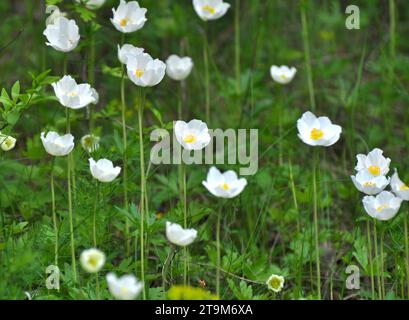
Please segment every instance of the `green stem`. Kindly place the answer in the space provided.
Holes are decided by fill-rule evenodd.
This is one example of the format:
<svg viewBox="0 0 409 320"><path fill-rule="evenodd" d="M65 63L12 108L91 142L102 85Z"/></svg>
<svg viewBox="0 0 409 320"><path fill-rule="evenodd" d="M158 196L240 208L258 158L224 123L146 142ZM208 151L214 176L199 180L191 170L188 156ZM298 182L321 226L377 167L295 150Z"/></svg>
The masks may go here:
<svg viewBox="0 0 409 320"><path fill-rule="evenodd" d="M320 274L321 276L320 267L320 256L319 239L318 216L318 202L316 174L317 170L317 153L314 148L313 181L313 211L314 229L314 233L316 260L316 278L317 294L318 300L321 300L321 283Z"/></svg>
<svg viewBox="0 0 409 320"><path fill-rule="evenodd" d="M407 289L407 293L409 299L409 242L408 225L408 221L407 214L405 214L404 217L404 228L405 254L405 263L406 273Z"/></svg>
<svg viewBox="0 0 409 320"><path fill-rule="evenodd" d="M374 276L374 272L372 256L372 244L370 232L370 222L371 221L367 220L367 232L368 250L369 262L370 266L370 270L371 288L372 300L375 300L375 291Z"/></svg>
<svg viewBox="0 0 409 320"><path fill-rule="evenodd" d="M234 25L235 27L235 64L236 86L236 92L239 97L241 90L241 75L240 54L240 0L236 0L235 5Z"/></svg>
<svg viewBox="0 0 409 320"><path fill-rule="evenodd" d="M384 299L386 295L385 286L385 279L384 274L385 268L384 270L385 263L384 258L385 260L384 253L384 235L385 229L383 226L381 230L380 249L381 268L381 274L382 292L382 296Z"/></svg>
<svg viewBox="0 0 409 320"><path fill-rule="evenodd" d="M75 252L74 228L73 217L72 201L71 186L71 170L72 172L71 165L72 157L70 157L71 153L67 157L67 174L68 196L68 200L69 222L70 233L71 251L72 268L74 283L78 282L77 281L76 261ZM66 115L67 133L70 133L70 109L66 107Z"/></svg>
<svg viewBox="0 0 409 320"><path fill-rule="evenodd" d="M97 239L96 224L97 210L99 201L100 185L98 181L96 181L96 190L94 203L93 218L93 244L96 249L97 246Z"/></svg>
<svg viewBox="0 0 409 320"><path fill-rule="evenodd" d="M100 289L99 278L99 274L98 271L95 275L96 281L96 299L99 300L100 298Z"/></svg>
<svg viewBox="0 0 409 320"><path fill-rule="evenodd" d="M186 168L184 164L183 163L181 164L182 168L182 173L183 179L182 177L183 185L183 202L184 222L184 227L186 230L188 223L188 217L187 202L187 198L186 177ZM184 247L184 285L187 285L188 281L188 252L187 247Z"/></svg>
<svg viewBox="0 0 409 320"><path fill-rule="evenodd" d="M205 91L205 106L206 122L209 123L210 119L210 85L209 64L209 54L207 28L207 22L206 24L206 29L204 37L203 55L204 57L204 65Z"/></svg>
<svg viewBox="0 0 409 320"><path fill-rule="evenodd" d="M55 238L55 246L54 250L55 260L55 265L58 266L58 227L56 213L55 195L54 182L54 175L53 170L55 158L52 159L51 172L50 185L51 189L52 209L52 213L53 223Z"/></svg>
<svg viewBox="0 0 409 320"><path fill-rule="evenodd" d="M301 6L301 14L302 30L302 34L304 50L305 62L308 82L308 86L310 99L311 109L314 112L316 108L314 88L313 81L313 77L311 63L310 50L309 39L308 24L306 12L306 2L302 1Z"/></svg>
<svg viewBox="0 0 409 320"><path fill-rule="evenodd" d="M162 282L163 292L166 292L166 284L168 283L167 276L170 264L172 260L176 250L175 246L171 244L170 247L170 251L164 263L162 270Z"/></svg>
<svg viewBox="0 0 409 320"><path fill-rule="evenodd" d="M378 240L377 233L377 228L376 221L374 218L373 222L374 234L374 248L376 260L377 276L378 295L378 299L381 300L382 300L382 295L381 278L381 274L379 266L378 247L378 243L377 245Z"/></svg>
<svg viewBox="0 0 409 320"><path fill-rule="evenodd" d="M91 22L90 29L90 42L88 54L88 82L93 88L95 80L94 74L95 64L95 37L93 29L93 25ZM93 120L93 111L92 107L88 104L87 109L87 110L89 118L89 131L91 135L93 132L94 125Z"/></svg>
<svg viewBox="0 0 409 320"><path fill-rule="evenodd" d="M395 65L396 49L396 16L395 11L396 13L395 6L395 0L389 0L389 8L390 24L389 26L390 40L389 44L390 48L391 67L390 69L391 77L393 77L394 69Z"/></svg>
<svg viewBox="0 0 409 320"><path fill-rule="evenodd" d="M220 241L220 233L221 215L220 210L218 210L216 214L217 214L216 236L216 240L217 260L216 279L216 294L219 298L220 296L220 278L221 260Z"/></svg>
<svg viewBox="0 0 409 320"><path fill-rule="evenodd" d="M138 120L139 134L140 156L140 171L141 177L140 181L141 187L140 212L140 244L141 266L141 279L143 283L143 299L146 300L146 294L145 271L145 251L144 253L145 245L144 233L145 205L145 190L146 186L145 179L144 151L143 140L143 112L145 96L145 93L141 87L140 92L141 103L138 109Z"/></svg>

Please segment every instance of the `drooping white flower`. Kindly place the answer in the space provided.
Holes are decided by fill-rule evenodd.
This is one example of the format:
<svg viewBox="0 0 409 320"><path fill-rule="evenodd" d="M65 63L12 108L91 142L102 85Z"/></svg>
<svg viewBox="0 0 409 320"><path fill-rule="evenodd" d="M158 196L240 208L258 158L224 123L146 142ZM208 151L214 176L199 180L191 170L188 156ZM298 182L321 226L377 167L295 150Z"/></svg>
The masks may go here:
<svg viewBox="0 0 409 320"><path fill-rule="evenodd" d="M222 1L223 0L193 0L193 3L194 9L200 18L205 21L210 20L215 20L225 15L227 11L230 7L230 4Z"/></svg>
<svg viewBox="0 0 409 320"><path fill-rule="evenodd" d="M241 193L244 189L247 184L247 180L244 178L239 179L237 175L234 171L230 170L222 173L215 167L211 167L207 175L207 180L202 182L203 184L208 190L211 193L215 196L223 198L231 198L235 197Z"/></svg>
<svg viewBox="0 0 409 320"><path fill-rule="evenodd" d="M200 120L193 119L187 123L181 120L177 121L174 125L174 133L178 143L188 150L200 150L206 147L210 143L211 139L208 128L206 123Z"/></svg>
<svg viewBox="0 0 409 320"><path fill-rule="evenodd" d="M47 14L51 14L47 17L46 22L46 26L50 24L53 24L55 20L61 17L65 17L66 15L66 13L60 11L60 9L55 5L49 5L51 6L47 6L45 12Z"/></svg>
<svg viewBox="0 0 409 320"><path fill-rule="evenodd" d="M186 79L190 74L192 70L193 66L193 62L191 58L189 57L180 57L176 55L170 55L166 61L166 73L170 78L174 80L179 81Z"/></svg>
<svg viewBox="0 0 409 320"><path fill-rule="evenodd" d="M63 106L73 109L79 109L97 101L98 97L95 90L88 84L77 84L75 80L71 76L67 75L61 79L57 82L51 84L59 101Z"/></svg>
<svg viewBox="0 0 409 320"><path fill-rule="evenodd" d="M133 56L135 57L140 54L144 52L144 50L145 49L136 47L130 44L124 44L121 48L118 44L118 58L122 64L126 64L129 56Z"/></svg>
<svg viewBox="0 0 409 320"><path fill-rule="evenodd" d="M293 79L297 71L294 67L289 68L289 67L284 65L282 66L277 66L273 65L272 67L271 65L270 72L271 76L275 82L282 84L286 84L290 83Z"/></svg>
<svg viewBox="0 0 409 320"><path fill-rule="evenodd" d="M194 229L183 229L181 225L167 221L166 224L166 235L168 240L172 243L179 246L186 246L190 244L196 239L197 235L197 231Z"/></svg>
<svg viewBox="0 0 409 320"><path fill-rule="evenodd" d="M53 156L65 156L69 154L73 150L74 146L74 138L71 134L67 134L62 136L55 132L51 131L45 135L45 131L41 133L41 139L46 152Z"/></svg>
<svg viewBox="0 0 409 320"><path fill-rule="evenodd" d="M142 28L147 20L145 16L147 12L147 8L140 8L138 1L132 1L128 2L121 0L120 4L116 10L112 8L113 14L113 18L110 19L112 23L118 31L125 33L129 33L134 32Z"/></svg>
<svg viewBox="0 0 409 320"><path fill-rule="evenodd" d="M334 144L339 140L342 130L341 126L333 124L328 117L316 117L313 113L308 111L304 113L300 119L297 122L298 135L301 140L305 143L312 146L324 146L328 147Z"/></svg>
<svg viewBox="0 0 409 320"><path fill-rule="evenodd" d="M99 149L99 147L100 137L96 136L92 134L86 134L88 135L84 135L81 139L81 144L84 150L88 152L89 153L91 153Z"/></svg>
<svg viewBox="0 0 409 320"><path fill-rule="evenodd" d="M74 0L78 3L86 4L85 5L86 7L91 10L96 10L102 7L106 1L107 0Z"/></svg>
<svg viewBox="0 0 409 320"><path fill-rule="evenodd" d="M149 87L154 86L161 82L165 74L166 64L158 59L153 59L148 53L142 53L136 56L129 55L127 59L127 73L129 78L132 82L138 86L145 87Z"/></svg>
<svg viewBox="0 0 409 320"><path fill-rule="evenodd" d="M101 251L95 248L91 248L83 251L80 256L80 262L82 267L86 272L91 273L96 273L100 271L104 265L105 263L105 258L106 260L105 254Z"/></svg>
<svg viewBox="0 0 409 320"><path fill-rule="evenodd" d="M2 150L5 151L9 151L14 148L17 140L13 137L8 135L1 134L1 131L0 134L0 145Z"/></svg>
<svg viewBox="0 0 409 320"><path fill-rule="evenodd" d="M380 193L389 183L390 179L384 176L374 176L370 174L367 170L361 170L355 176L351 176L352 181L357 189L362 192L369 195L374 195Z"/></svg>
<svg viewBox="0 0 409 320"><path fill-rule="evenodd" d="M137 280L137 278L133 275L124 275L118 278L113 272L107 274L106 278L109 290L111 294L115 299L122 300L133 300L139 295L143 288L143 283Z"/></svg>
<svg viewBox="0 0 409 320"><path fill-rule="evenodd" d="M364 170L368 171L372 176L386 175L389 171L389 167L391 160L390 158L385 158L383 155L383 150L379 149L380 148L376 148L367 154L369 155L359 154L356 156L357 160L357 164L355 170L359 171Z"/></svg>
<svg viewBox="0 0 409 320"><path fill-rule="evenodd" d="M393 175L392 176L390 184L392 190L397 196L406 201L409 201L409 188L399 177L397 170L395 168L395 171Z"/></svg>
<svg viewBox="0 0 409 320"><path fill-rule="evenodd" d="M267 285L269 289L277 293L281 291L284 286L284 284L285 280L283 276L272 274L268 279L266 282Z"/></svg>
<svg viewBox="0 0 409 320"><path fill-rule="evenodd" d="M92 176L96 179L101 182L112 182L119 174L121 170L120 166L114 167L112 161L105 159L101 159L96 162L95 162L93 158L89 158L90 169Z"/></svg>
<svg viewBox="0 0 409 320"><path fill-rule="evenodd" d="M90 102L95 105L98 104L99 100L99 95L97 91L95 90L97 89L91 88L91 94L94 99L94 101Z"/></svg>
<svg viewBox="0 0 409 320"><path fill-rule="evenodd" d="M388 191L383 191L376 196L365 196L362 201L365 209L368 214L372 217L376 219L385 221L392 219L396 215L400 208L402 200L401 198L397 197L392 193Z"/></svg>
<svg viewBox="0 0 409 320"><path fill-rule="evenodd" d="M52 20L52 23L48 24L44 32L43 33L46 37L48 41L46 44L47 46L51 46L58 51L64 52L68 52L74 50L77 46L80 39L79 30L75 20L70 20L62 16L60 16Z"/></svg>

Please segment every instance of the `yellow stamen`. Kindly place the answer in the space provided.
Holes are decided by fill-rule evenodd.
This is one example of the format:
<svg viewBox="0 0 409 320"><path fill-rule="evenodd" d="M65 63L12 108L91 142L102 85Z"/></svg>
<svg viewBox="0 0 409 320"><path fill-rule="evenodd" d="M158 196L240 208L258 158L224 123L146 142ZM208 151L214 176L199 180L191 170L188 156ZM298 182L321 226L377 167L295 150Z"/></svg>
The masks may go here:
<svg viewBox="0 0 409 320"><path fill-rule="evenodd" d="M71 97L75 97L78 96L78 93L74 91L71 92L67 94L67 95Z"/></svg>
<svg viewBox="0 0 409 320"><path fill-rule="evenodd" d="M226 183L224 183L220 186L225 190L229 190L230 188L228 184Z"/></svg>
<svg viewBox="0 0 409 320"><path fill-rule="evenodd" d="M201 8L205 11L207 11L211 14L214 14L215 13L215 9L209 5L205 5Z"/></svg>
<svg viewBox="0 0 409 320"><path fill-rule="evenodd" d="M367 187L372 186L370 187L377 185L373 182L365 182L363 185Z"/></svg>
<svg viewBox="0 0 409 320"><path fill-rule="evenodd" d="M120 25L121 27L125 27L127 25L128 21L128 19L126 18L124 18L120 20Z"/></svg>
<svg viewBox="0 0 409 320"><path fill-rule="evenodd" d="M142 69L139 68L135 70L135 75L140 78L141 77L143 76L144 72Z"/></svg>
<svg viewBox="0 0 409 320"><path fill-rule="evenodd" d="M313 128L311 131L311 132L310 136L312 140L317 140L321 139L324 135L324 132L323 131L319 129Z"/></svg>
<svg viewBox="0 0 409 320"><path fill-rule="evenodd" d="M271 287L275 289L279 289L281 285L281 282L279 278L278 277L275 277L271 278L271 279L269 283Z"/></svg>
<svg viewBox="0 0 409 320"><path fill-rule="evenodd" d="M196 141L196 137L192 134L189 134L185 136L183 140L184 142L188 143L192 143Z"/></svg>
<svg viewBox="0 0 409 320"><path fill-rule="evenodd" d="M97 259L94 257L89 257L88 262L91 266L96 267L98 263L98 259Z"/></svg>
<svg viewBox="0 0 409 320"><path fill-rule="evenodd" d="M380 167L378 166L371 165L368 169L369 172L373 175L379 175L381 170L380 171Z"/></svg>
<svg viewBox="0 0 409 320"><path fill-rule="evenodd" d="M389 207L389 205L387 204L383 204L385 205L381 205L376 208L376 209L378 212L383 210L384 209L390 208Z"/></svg>
<svg viewBox="0 0 409 320"><path fill-rule="evenodd" d="M409 188L406 184L402 184L399 189L401 190L399 191L408 191L409 189Z"/></svg>

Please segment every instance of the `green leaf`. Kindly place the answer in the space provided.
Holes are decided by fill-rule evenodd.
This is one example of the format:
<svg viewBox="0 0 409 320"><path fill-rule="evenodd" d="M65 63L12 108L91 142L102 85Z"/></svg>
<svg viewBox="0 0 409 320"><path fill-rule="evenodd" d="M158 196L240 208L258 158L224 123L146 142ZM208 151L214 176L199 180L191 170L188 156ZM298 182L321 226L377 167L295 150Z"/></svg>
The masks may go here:
<svg viewBox="0 0 409 320"><path fill-rule="evenodd" d="M19 81L16 81L12 87L11 92L13 101L16 102L17 102L18 96L19 98L20 90L20 85Z"/></svg>

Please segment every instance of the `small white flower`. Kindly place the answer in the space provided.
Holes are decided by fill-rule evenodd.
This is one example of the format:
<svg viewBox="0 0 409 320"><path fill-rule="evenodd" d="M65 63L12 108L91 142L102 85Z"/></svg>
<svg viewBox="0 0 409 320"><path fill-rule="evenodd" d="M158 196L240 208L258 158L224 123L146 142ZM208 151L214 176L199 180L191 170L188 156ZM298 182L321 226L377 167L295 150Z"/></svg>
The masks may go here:
<svg viewBox="0 0 409 320"><path fill-rule="evenodd" d="M126 64L129 56L133 56L135 57L144 52L144 50L145 49L136 47L130 44L124 44L121 48L118 44L118 58L122 64Z"/></svg>
<svg viewBox="0 0 409 320"><path fill-rule="evenodd" d="M65 76L57 82L51 84L59 101L63 106L73 109L79 109L85 107L91 103L95 103L98 99L98 95L96 91L88 84L77 84L75 80L69 75Z"/></svg>
<svg viewBox="0 0 409 320"><path fill-rule="evenodd" d="M149 87L154 86L161 82L165 74L166 64L158 59L153 59L148 53L142 53L136 56L130 55L127 58L127 73L129 78L132 82L138 86L145 87Z"/></svg>
<svg viewBox="0 0 409 320"><path fill-rule="evenodd" d="M133 300L139 295L143 288L143 283L137 280L137 278L133 275L124 275L118 278L114 273L108 273L106 277L107 282L109 290L111 294L115 299L122 300Z"/></svg>
<svg viewBox="0 0 409 320"><path fill-rule="evenodd" d="M275 82L282 84L286 84L290 83L293 79L297 71L296 68L292 67L290 68L286 66L277 66L273 65L272 67L271 65L270 72L271 76Z"/></svg>
<svg viewBox="0 0 409 320"><path fill-rule="evenodd" d="M332 124L328 117L321 117L317 118L314 114L308 111L303 114L302 116L297 122L298 135L301 140L305 143L312 146L324 146L328 147L334 144L339 140L342 129L339 125Z"/></svg>
<svg viewBox="0 0 409 320"><path fill-rule="evenodd" d="M223 198L231 198L235 197L241 193L244 189L247 184L247 180L244 178L239 179L237 175L234 171L230 170L222 173L215 167L211 167L207 175L207 180L202 182L203 184L208 190L211 193L215 196Z"/></svg>
<svg viewBox="0 0 409 320"><path fill-rule="evenodd" d="M140 8L138 1L132 1L128 2L121 0L120 4L116 10L112 8L113 14L113 18L110 19L112 23L118 31L125 33L129 33L134 32L142 28L147 20L145 16L147 12L147 8Z"/></svg>
<svg viewBox="0 0 409 320"><path fill-rule="evenodd" d="M386 158L383 156L383 152L380 148L376 148L367 154L369 155L359 154L356 156L357 160L357 164L355 170L359 171L364 170L368 171L372 176L386 175L389 171L389 167L391 160L390 158Z"/></svg>
<svg viewBox="0 0 409 320"><path fill-rule="evenodd" d="M389 183L390 179L384 176L374 176L370 174L367 170L361 170L354 176L350 176L356 188L360 191L366 194L371 195L377 194L381 192Z"/></svg>
<svg viewBox="0 0 409 320"><path fill-rule="evenodd" d="M4 135L0 133L0 145L2 150L4 151L8 151L14 148L17 140L13 137L8 135Z"/></svg>
<svg viewBox="0 0 409 320"><path fill-rule="evenodd" d="M208 129L207 125L204 121L194 119L187 123L183 121L176 121L174 128L174 133L178 143L188 150L200 150L206 147L210 143L211 139Z"/></svg>
<svg viewBox="0 0 409 320"><path fill-rule="evenodd" d="M193 62L191 58L189 57L180 57L176 55L170 55L166 61L166 73L170 78L174 80L179 81L183 80L187 78L191 72L193 67Z"/></svg>
<svg viewBox="0 0 409 320"><path fill-rule="evenodd" d="M395 168L395 171L393 175L392 176L390 184L391 186L392 191L399 197L404 200L409 201L409 187L399 178L397 170Z"/></svg>
<svg viewBox="0 0 409 320"><path fill-rule="evenodd" d="M65 156L69 154L73 150L74 146L74 137L70 134L68 134L61 136L57 132L49 131L46 136L44 132L41 133L41 139L46 152L53 156Z"/></svg>
<svg viewBox="0 0 409 320"><path fill-rule="evenodd" d="M101 159L96 162L95 162L93 158L89 158L90 169L92 176L96 179L101 182L112 182L119 174L121 170L120 166L114 167L112 162L109 160L105 159Z"/></svg>
<svg viewBox="0 0 409 320"><path fill-rule="evenodd" d="M221 0L193 0L193 5L196 12L201 19L205 21L210 20L214 20L219 18L225 15L230 6L231 5Z"/></svg>
<svg viewBox="0 0 409 320"><path fill-rule="evenodd" d="M267 285L269 289L277 293L281 291L284 286L285 279L284 278L284 277L278 275L272 274L266 282Z"/></svg>
<svg viewBox="0 0 409 320"><path fill-rule="evenodd" d="M197 235L197 231L194 229L183 229L181 225L167 221L166 224L166 235L168 240L172 243L179 246L186 246L191 244L196 239Z"/></svg>
<svg viewBox="0 0 409 320"><path fill-rule="evenodd" d="M66 16L66 13L60 11L60 9L55 5L49 5L51 6L47 6L45 12L47 14L51 14L47 17L46 22L46 26L50 24L53 24L58 18Z"/></svg>
<svg viewBox="0 0 409 320"><path fill-rule="evenodd" d="M401 198L397 197L392 193L388 191L383 191L376 196L365 196L362 201L365 209L368 214L372 217L376 219L385 221L393 218L397 213L399 211L402 200Z"/></svg>
<svg viewBox="0 0 409 320"><path fill-rule="evenodd" d="M86 7L91 10L96 10L103 6L106 0L74 0L78 3L82 3L85 4Z"/></svg>
<svg viewBox="0 0 409 320"><path fill-rule="evenodd" d="M95 248L92 248L85 250L81 253L80 260L81 265L86 272L91 273L96 273L100 271L104 265L105 263L105 254L101 251Z"/></svg>
<svg viewBox="0 0 409 320"><path fill-rule="evenodd" d="M94 100L95 101L90 102L95 105L98 104L99 100L99 95L97 91L95 90L97 89L91 88L91 94Z"/></svg>
<svg viewBox="0 0 409 320"><path fill-rule="evenodd" d="M84 150L88 152L89 153L91 153L99 149L99 145L100 137L96 136L92 134L87 134L81 138L81 144Z"/></svg>
<svg viewBox="0 0 409 320"><path fill-rule="evenodd" d="M53 19L51 24L48 24L44 32L43 33L46 37L48 41L46 44L47 46L51 46L58 51L64 52L68 52L74 50L77 46L80 39L79 30L78 26L74 20L70 20L62 16L60 16L54 19Z"/></svg>

